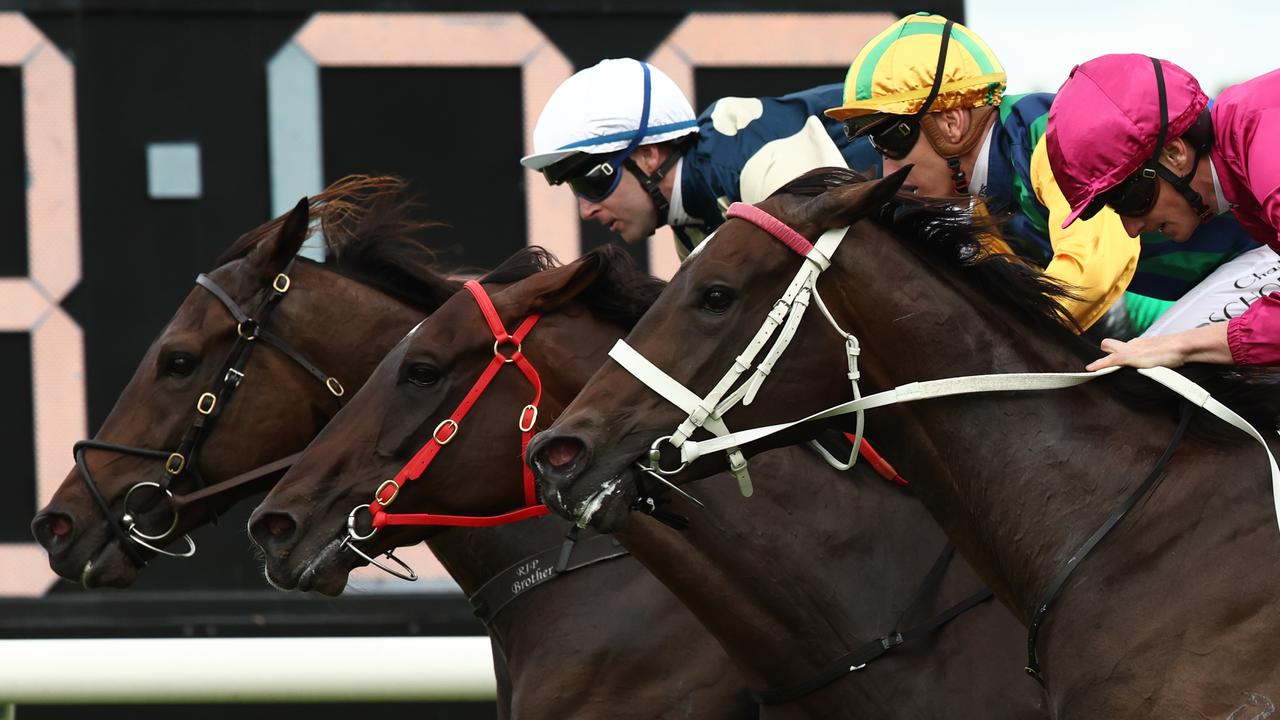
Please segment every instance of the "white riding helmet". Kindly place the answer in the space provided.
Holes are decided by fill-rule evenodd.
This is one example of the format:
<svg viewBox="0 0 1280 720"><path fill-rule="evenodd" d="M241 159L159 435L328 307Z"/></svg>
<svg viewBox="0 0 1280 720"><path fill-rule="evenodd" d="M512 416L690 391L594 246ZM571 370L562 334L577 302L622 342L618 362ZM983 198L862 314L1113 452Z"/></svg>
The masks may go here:
<svg viewBox="0 0 1280 720"><path fill-rule="evenodd" d="M697 132L697 120L690 103L669 76L655 67L634 59L605 59L594 66L577 72L559 86L541 112L534 131L534 153L521 159L521 165L534 170L541 170L575 153L606 154L627 150L644 124L643 134L634 145L645 145L663 142ZM648 98L644 92L646 67L648 71ZM647 123L642 121L646 103L648 107Z"/></svg>

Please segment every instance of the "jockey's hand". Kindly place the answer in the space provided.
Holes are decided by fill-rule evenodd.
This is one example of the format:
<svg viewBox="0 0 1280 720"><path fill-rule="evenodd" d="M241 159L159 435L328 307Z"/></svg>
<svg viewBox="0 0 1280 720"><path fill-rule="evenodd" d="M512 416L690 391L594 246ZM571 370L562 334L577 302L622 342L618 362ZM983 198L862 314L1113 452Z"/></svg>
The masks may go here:
<svg viewBox="0 0 1280 720"><path fill-rule="evenodd" d="M1101 344L1101 349L1109 354L1087 365L1086 370L1093 371L1117 365L1139 368L1147 368L1161 366L1173 368L1192 362L1231 364L1232 360L1227 340L1227 322L1209 325L1169 335L1137 338L1127 342L1111 339L1104 340Z"/></svg>

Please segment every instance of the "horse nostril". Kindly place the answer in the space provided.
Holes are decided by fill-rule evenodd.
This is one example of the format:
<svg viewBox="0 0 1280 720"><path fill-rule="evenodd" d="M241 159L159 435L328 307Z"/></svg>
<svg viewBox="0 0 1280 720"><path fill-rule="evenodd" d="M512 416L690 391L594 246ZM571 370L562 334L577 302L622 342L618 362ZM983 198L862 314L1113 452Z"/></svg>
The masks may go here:
<svg viewBox="0 0 1280 720"><path fill-rule="evenodd" d="M257 543L265 548L275 546L286 541L292 537L298 528L295 521L289 514L280 512L267 512L261 514L251 522L251 535Z"/></svg>
<svg viewBox="0 0 1280 720"><path fill-rule="evenodd" d="M69 534L72 530L73 526L71 518L65 515L59 513L49 517L48 522L48 528L50 533L57 538L62 538Z"/></svg>
<svg viewBox="0 0 1280 720"><path fill-rule="evenodd" d="M549 442L542 450L542 458L554 469L564 469L576 460L583 448L583 442L573 438L558 438Z"/></svg>
<svg viewBox="0 0 1280 720"><path fill-rule="evenodd" d="M54 544L65 540L70 537L74 529L74 522L71 516L58 512L48 512L38 516L33 520L31 528L37 542L47 549L52 548Z"/></svg>
<svg viewBox="0 0 1280 720"><path fill-rule="evenodd" d="M266 519L266 525L269 533L275 538L279 539L291 534L295 528L294 522L286 516L273 514Z"/></svg>

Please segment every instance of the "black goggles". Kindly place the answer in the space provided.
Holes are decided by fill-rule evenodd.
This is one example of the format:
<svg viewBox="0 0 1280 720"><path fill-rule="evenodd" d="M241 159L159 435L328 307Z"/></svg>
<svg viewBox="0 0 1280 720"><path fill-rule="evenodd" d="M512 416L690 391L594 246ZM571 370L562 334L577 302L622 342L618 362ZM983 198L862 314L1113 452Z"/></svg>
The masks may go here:
<svg viewBox="0 0 1280 720"><path fill-rule="evenodd" d="M860 125L853 121L846 121L845 126L846 135L851 138L866 135L874 150L886 159L901 160L907 156L915 145L920 135L920 124L918 118L911 116L904 116L869 125L865 124Z"/></svg>
<svg viewBox="0 0 1280 720"><path fill-rule="evenodd" d="M1150 167L1143 167L1114 187L1098 196L1081 215L1081 219L1089 219L1098 213L1104 205L1111 208L1119 215L1126 217L1141 217L1152 211L1159 196L1159 184L1157 171Z"/></svg>
<svg viewBox="0 0 1280 720"><path fill-rule="evenodd" d="M576 195L593 202L602 201L613 193L621 177L621 168L628 158L610 157L583 154L545 168L542 172L551 185L567 184ZM625 152L621 155L629 156L629 152Z"/></svg>
<svg viewBox="0 0 1280 720"><path fill-rule="evenodd" d="M590 168L583 174L568 178L565 181L576 195L593 202L602 201L612 194L620 179L621 174L612 162L606 161Z"/></svg>

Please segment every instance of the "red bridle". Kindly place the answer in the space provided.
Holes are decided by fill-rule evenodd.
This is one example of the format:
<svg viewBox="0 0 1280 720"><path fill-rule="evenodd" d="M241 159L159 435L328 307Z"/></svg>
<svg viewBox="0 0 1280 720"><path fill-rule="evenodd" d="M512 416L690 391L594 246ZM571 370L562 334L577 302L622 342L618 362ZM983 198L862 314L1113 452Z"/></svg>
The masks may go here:
<svg viewBox="0 0 1280 720"><path fill-rule="evenodd" d="M521 343L542 315L535 313L525 318L512 334L506 331L492 302L483 287L477 281L467 281L465 286L477 303L494 337L494 357L448 419L439 423L433 431L431 437L391 480L385 481L378 489L370 507L373 528L395 525L428 525L478 527L496 526L548 514L548 507L538 502L533 472L526 464L523 468L524 498L527 507L495 516L463 516L425 513L395 514L387 512L386 507L394 500L405 483L419 478L443 448L456 437L463 420L502 368L508 364L515 364L534 389L534 399L521 409L517 423L522 434L519 457L524 458L526 448L534 433L542 390L540 378L536 370L522 352ZM515 346L510 356L505 356L500 352L503 345Z"/></svg>

